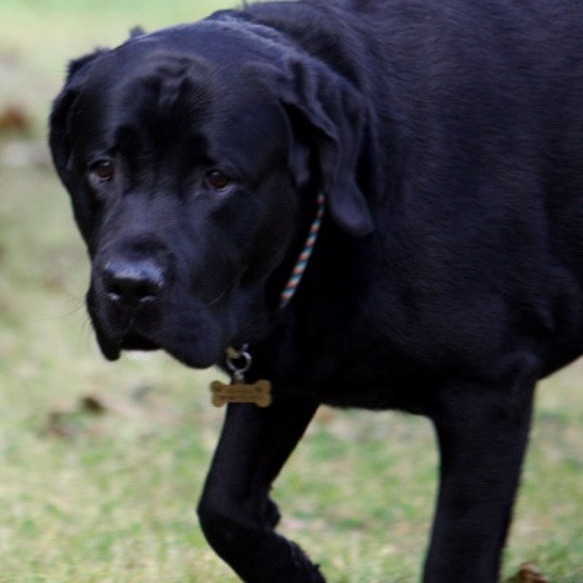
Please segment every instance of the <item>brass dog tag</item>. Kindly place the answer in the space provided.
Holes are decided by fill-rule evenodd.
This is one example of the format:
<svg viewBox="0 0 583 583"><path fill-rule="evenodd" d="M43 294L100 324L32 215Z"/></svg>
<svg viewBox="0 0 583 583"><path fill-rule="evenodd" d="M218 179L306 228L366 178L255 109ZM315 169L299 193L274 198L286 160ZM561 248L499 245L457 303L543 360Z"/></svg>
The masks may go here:
<svg viewBox="0 0 583 583"><path fill-rule="evenodd" d="M230 384L225 384L219 381L212 382L210 386L212 395L212 402L215 407L221 407L227 403L252 403L260 407L267 407L272 403L271 386L271 382L264 380L260 380L253 384L238 383Z"/></svg>

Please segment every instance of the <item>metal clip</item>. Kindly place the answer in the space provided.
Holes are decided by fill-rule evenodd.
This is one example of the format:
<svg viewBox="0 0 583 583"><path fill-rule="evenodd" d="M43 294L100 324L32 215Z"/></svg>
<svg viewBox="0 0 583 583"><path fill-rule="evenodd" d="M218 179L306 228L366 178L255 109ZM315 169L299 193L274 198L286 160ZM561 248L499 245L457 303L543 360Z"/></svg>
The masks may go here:
<svg viewBox="0 0 583 583"><path fill-rule="evenodd" d="M231 347L227 349L226 362L228 368L232 374L233 383L245 383L245 373L249 370L252 365L252 357L248 351L247 353L247 344L241 350L237 350Z"/></svg>

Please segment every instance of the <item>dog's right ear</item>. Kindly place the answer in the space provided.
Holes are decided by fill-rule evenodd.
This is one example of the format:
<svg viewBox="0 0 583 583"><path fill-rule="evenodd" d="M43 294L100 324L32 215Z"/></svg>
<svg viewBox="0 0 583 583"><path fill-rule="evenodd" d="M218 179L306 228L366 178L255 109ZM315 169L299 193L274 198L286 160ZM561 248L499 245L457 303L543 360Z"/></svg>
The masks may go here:
<svg viewBox="0 0 583 583"><path fill-rule="evenodd" d="M54 164L60 178L64 184L68 185L69 172L68 168L71 153L71 149L68 137L68 122L71 109L78 95L82 76L88 65L107 52L103 49L99 49L92 53L70 62L64 88L54 102L49 121L49 144Z"/></svg>

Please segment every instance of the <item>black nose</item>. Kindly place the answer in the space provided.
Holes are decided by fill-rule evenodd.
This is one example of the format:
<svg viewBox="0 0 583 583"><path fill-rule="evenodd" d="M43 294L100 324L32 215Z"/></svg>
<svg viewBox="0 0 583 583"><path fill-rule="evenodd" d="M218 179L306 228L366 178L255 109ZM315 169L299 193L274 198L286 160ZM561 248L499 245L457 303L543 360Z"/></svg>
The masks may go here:
<svg viewBox="0 0 583 583"><path fill-rule="evenodd" d="M106 293L111 302L121 302L132 306L155 300L160 294L164 286L164 273L161 267L151 260L129 261L120 260L107 263L103 270L103 280Z"/></svg>

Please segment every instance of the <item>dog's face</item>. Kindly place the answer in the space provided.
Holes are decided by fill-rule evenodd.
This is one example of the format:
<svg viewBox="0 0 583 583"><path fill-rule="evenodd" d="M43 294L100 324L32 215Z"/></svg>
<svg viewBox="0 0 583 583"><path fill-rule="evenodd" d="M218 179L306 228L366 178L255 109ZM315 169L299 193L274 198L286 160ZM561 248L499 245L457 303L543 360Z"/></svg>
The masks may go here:
<svg viewBox="0 0 583 583"><path fill-rule="evenodd" d="M314 96L293 88L298 76L268 41L234 27L208 22L135 38L113 51L100 51L73 63L67 85L57 100L51 119L51 146L56 167L72 198L75 217L87 245L92 263L88 307L101 349L108 359L117 359L123 349L163 349L190 366L205 367L217 362L229 343L263 325L277 307L266 292L269 282L304 233L318 188L326 188L339 194L329 197L331 209L338 223L354 235L370 231L370 218L361 194L353 180L342 180L342 140L355 140L363 122L350 128L351 136L340 136L342 129L314 102ZM342 95L347 114L360 119L362 113Z"/></svg>

